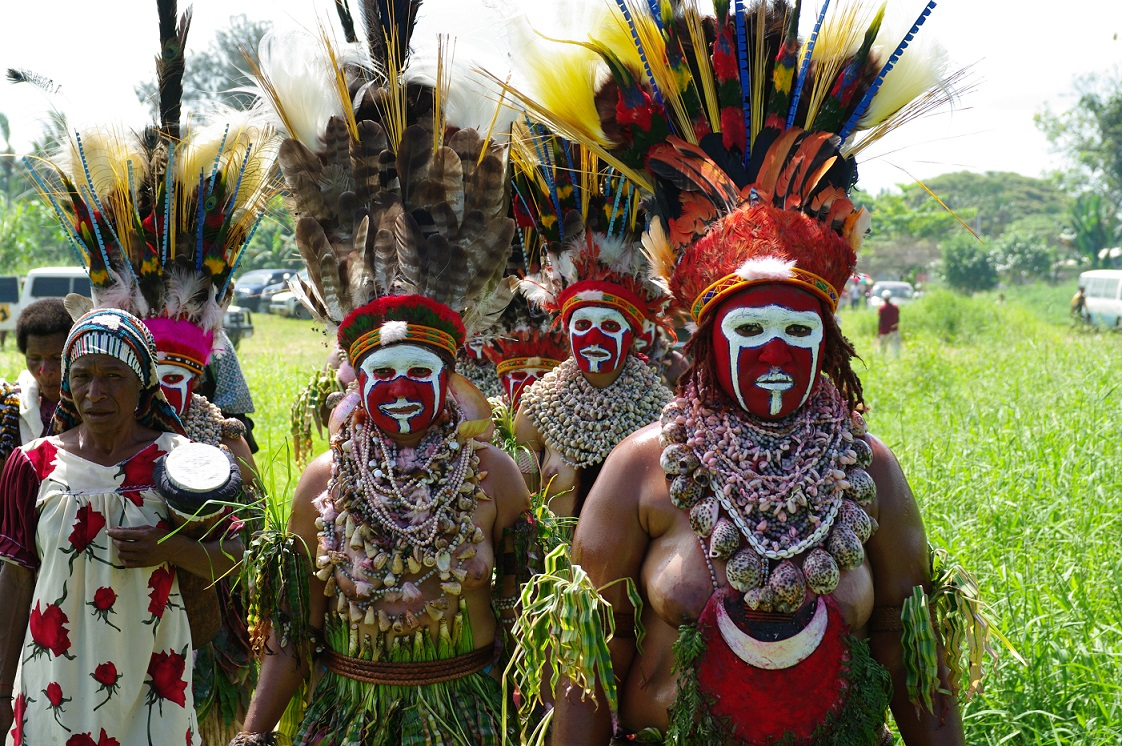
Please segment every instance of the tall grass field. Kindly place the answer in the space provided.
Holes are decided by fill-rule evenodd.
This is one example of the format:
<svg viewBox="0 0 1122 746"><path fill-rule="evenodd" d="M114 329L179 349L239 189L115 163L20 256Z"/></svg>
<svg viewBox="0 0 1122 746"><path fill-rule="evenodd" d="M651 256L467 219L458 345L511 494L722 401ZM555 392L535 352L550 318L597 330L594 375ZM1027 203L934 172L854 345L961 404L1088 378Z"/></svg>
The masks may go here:
<svg viewBox="0 0 1122 746"><path fill-rule="evenodd" d="M898 456L922 510L930 542L945 549L976 575L993 619L1027 663L1022 665L994 639L1001 658L982 692L964 708L968 744L1122 744L1122 436L1122 335L1072 329L1065 310L1075 286L1007 288L1005 302L990 294L967 298L938 291L902 309L903 349L898 359L877 351L875 312L843 310L842 325L864 360L855 364L864 381L870 430L887 442ZM327 355L327 338L309 322L254 314L255 335L241 344L238 353L255 399L259 465L274 496L290 493L298 474L288 448L291 402ZM6 351L0 355L0 374L13 379L22 364L10 334Z"/></svg>

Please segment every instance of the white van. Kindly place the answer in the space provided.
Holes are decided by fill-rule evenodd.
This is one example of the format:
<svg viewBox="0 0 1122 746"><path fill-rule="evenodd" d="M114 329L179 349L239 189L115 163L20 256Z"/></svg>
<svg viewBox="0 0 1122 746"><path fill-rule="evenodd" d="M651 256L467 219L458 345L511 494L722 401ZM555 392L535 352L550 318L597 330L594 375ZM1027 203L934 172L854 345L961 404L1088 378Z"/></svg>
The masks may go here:
<svg viewBox="0 0 1122 746"><path fill-rule="evenodd" d="M15 322L23 308L32 302L44 298L57 297L61 298L72 292L91 297L91 286L86 270L80 267L47 267L30 270L24 279L18 302L12 304L9 310L11 322L9 329L14 329ZM6 328L0 325L0 330Z"/></svg>
<svg viewBox="0 0 1122 746"><path fill-rule="evenodd" d="M1084 314L1092 324L1112 328L1122 328L1122 270L1094 270L1081 273L1079 280L1079 286L1084 288L1085 294Z"/></svg>

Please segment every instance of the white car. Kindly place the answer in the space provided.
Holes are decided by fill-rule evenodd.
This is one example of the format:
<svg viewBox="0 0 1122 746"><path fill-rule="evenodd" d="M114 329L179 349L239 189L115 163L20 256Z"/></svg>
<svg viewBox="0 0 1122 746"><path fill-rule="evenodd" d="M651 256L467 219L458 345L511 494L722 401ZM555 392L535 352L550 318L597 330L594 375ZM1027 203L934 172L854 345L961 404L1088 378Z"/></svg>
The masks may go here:
<svg viewBox="0 0 1122 746"><path fill-rule="evenodd" d="M289 290L276 293L272 297L269 304L269 313L290 318L303 319L309 319L312 317L306 307L298 300L293 292Z"/></svg>
<svg viewBox="0 0 1122 746"><path fill-rule="evenodd" d="M906 304L917 298L918 295L911 284L903 281L878 281L870 289L867 302L869 308L879 308L884 302L882 295L885 291L890 291L892 302L897 305Z"/></svg>

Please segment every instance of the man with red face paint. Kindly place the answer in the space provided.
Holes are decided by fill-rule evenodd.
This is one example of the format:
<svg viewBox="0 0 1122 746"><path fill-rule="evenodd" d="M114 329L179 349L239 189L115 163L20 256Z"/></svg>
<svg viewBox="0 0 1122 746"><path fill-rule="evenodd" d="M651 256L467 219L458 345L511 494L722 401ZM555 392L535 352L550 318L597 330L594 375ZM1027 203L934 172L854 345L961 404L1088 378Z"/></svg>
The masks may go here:
<svg viewBox="0 0 1122 746"><path fill-rule="evenodd" d="M593 239L578 239L571 250L579 256L574 265L597 270L599 279L575 281L560 291L553 307L559 311L560 322L567 331L572 356L541 378L525 393L514 425L517 441L538 453L541 466L540 479L549 484L550 508L559 515L577 516L606 456L624 437L656 418L670 393L661 383L656 368L632 352L638 335L661 303L660 293L630 272L609 269Z"/></svg>
<svg viewBox="0 0 1122 746"><path fill-rule="evenodd" d="M799 65L800 4L717 4L717 18L695 20L708 31L704 41L641 2L610 13L585 38L622 38L615 28L661 27L677 59L605 45L599 51L611 73L567 79L562 100L543 84L528 98L545 124L603 150L646 188L650 222L642 244L657 282L669 290L672 310L688 312L695 326L686 349L692 360L658 421L630 435L608 456L581 512L571 555L616 614L615 634L608 644L619 706L576 678L556 693L553 744L606 744L637 740L675 744L846 744L877 746L893 743L885 725L889 706L905 744L959 744L965 739L944 660L929 661L938 637L927 614L933 579L924 526L906 479L890 449L866 430L861 384L849 364L855 353L833 317L870 217L848 198L864 138L920 89L900 88L910 76L852 76L852 70L889 71L906 45L882 44L880 17L870 8L830 9L804 65ZM684 114L660 83L679 76L708 103ZM641 598L642 645L633 636L632 596ZM599 120L577 113L572 101L593 102ZM582 607L558 597L561 617ZM822 49L840 50L838 59L821 59Z"/></svg>

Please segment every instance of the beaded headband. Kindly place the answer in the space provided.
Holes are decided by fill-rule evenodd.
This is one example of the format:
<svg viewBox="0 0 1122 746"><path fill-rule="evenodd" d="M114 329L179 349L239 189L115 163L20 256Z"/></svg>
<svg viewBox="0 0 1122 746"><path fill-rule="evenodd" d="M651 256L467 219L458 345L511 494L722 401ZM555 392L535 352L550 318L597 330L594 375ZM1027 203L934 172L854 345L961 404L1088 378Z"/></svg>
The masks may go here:
<svg viewBox="0 0 1122 746"><path fill-rule="evenodd" d="M790 267L791 277L784 279L764 278L746 279L735 273L723 277L708 286L694 301L691 307L691 314L696 322L700 322L704 315L726 297L744 288L759 284L778 282L796 285L808 290L826 302L831 312L836 311L839 295L836 289L829 283L814 273L795 267Z"/></svg>
<svg viewBox="0 0 1122 746"><path fill-rule="evenodd" d="M204 367L200 361L183 355L174 353L158 352L157 359L160 364L168 364L175 365L186 368L196 375L202 375Z"/></svg>
<svg viewBox="0 0 1122 746"><path fill-rule="evenodd" d="M560 296L561 304L560 317L567 321L571 314L580 308L588 306L607 306L620 311L627 319L634 331L639 332L643 329L643 321L648 318L634 298L621 287L612 283L601 281L577 282L564 290ZM596 294L593 298L585 294L591 291Z"/></svg>
<svg viewBox="0 0 1122 746"><path fill-rule="evenodd" d="M502 375L512 371L530 367L539 368L552 369L559 365L561 361L550 358L538 357L518 357L502 361L496 365L496 375ZM530 361L538 361L533 363Z"/></svg>
<svg viewBox="0 0 1122 746"><path fill-rule="evenodd" d="M348 350L349 359L355 364L363 355L384 344L393 344L401 342L413 342L437 347L445 351L454 358L458 346L454 337L444 331L431 327L416 324L406 323L404 330L394 334L392 340L387 340L383 343L382 327L376 328L360 336L353 342Z"/></svg>

